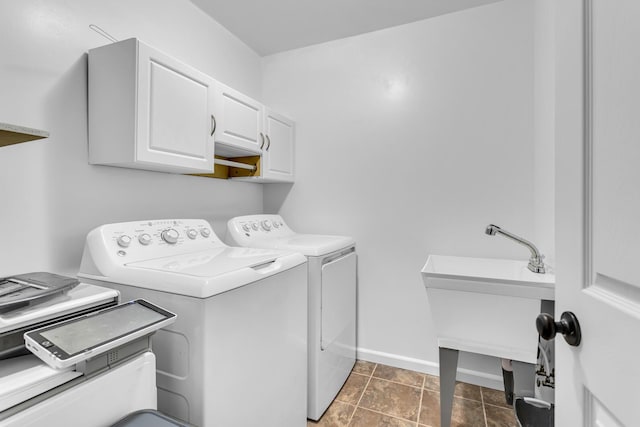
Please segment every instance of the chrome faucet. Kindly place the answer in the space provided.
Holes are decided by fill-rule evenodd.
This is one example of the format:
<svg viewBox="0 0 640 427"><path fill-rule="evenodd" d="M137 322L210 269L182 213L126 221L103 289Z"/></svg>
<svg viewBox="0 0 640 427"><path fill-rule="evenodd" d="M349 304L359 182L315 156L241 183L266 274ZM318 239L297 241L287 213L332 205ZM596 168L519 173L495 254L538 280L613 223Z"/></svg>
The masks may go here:
<svg viewBox="0 0 640 427"><path fill-rule="evenodd" d="M544 262L543 261L544 257L532 243L497 226L489 223L484 232L488 235L493 236L499 233L508 238L516 242L525 246L530 250L531 254L528 265L528 269L535 273L539 273L544 274L545 272Z"/></svg>

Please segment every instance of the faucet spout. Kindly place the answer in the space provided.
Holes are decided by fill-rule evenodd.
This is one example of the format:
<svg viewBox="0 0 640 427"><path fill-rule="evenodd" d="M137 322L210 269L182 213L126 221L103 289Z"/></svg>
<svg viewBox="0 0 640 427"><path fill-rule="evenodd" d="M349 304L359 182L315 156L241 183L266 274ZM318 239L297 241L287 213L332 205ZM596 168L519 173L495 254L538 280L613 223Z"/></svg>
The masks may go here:
<svg viewBox="0 0 640 427"><path fill-rule="evenodd" d="M485 229L485 233L492 236L498 234L500 234L526 247L530 250L531 254L528 265L529 270L535 273L543 274L546 272L543 261L544 257L538 250L534 244L525 239L507 231L493 224L489 224Z"/></svg>

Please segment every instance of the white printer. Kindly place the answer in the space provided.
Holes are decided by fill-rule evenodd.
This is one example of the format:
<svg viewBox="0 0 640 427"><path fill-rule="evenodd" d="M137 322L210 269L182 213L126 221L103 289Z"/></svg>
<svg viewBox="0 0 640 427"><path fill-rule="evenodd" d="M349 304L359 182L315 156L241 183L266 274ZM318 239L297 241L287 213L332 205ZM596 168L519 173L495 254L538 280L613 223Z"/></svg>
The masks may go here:
<svg viewBox="0 0 640 427"><path fill-rule="evenodd" d="M47 273L33 273L0 280L0 426L63 426L76 425L109 426L131 413L143 409L157 409L157 393L155 381L155 356L149 351L150 343L140 339L132 349L130 345L124 353L110 352L61 369L54 369L24 348L24 336L28 331L51 329L69 322L75 322L115 308L119 300L119 293L112 289L81 283L74 279Z"/></svg>

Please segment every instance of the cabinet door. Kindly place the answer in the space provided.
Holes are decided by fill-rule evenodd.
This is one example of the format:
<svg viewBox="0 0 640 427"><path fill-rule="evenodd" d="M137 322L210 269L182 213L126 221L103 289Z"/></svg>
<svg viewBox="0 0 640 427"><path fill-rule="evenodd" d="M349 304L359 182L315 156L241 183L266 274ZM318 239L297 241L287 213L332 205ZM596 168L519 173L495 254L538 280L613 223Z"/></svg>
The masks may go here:
<svg viewBox="0 0 640 427"><path fill-rule="evenodd" d="M213 172L214 149L213 132L214 128L213 107L216 83L214 79L174 59L139 42L138 55L138 80L136 150L136 163L162 164L169 170L185 172Z"/></svg>
<svg viewBox="0 0 640 427"><path fill-rule="evenodd" d="M274 112L267 110L265 117L265 133L266 143L263 149L263 168L262 177L269 180L288 182L293 182L294 178L294 122L287 118Z"/></svg>
<svg viewBox="0 0 640 427"><path fill-rule="evenodd" d="M225 85L218 83L216 97L215 117L218 125L215 135L216 145L218 149L216 154L232 157L250 154L260 154L261 148L264 144L263 127L263 106L257 101Z"/></svg>

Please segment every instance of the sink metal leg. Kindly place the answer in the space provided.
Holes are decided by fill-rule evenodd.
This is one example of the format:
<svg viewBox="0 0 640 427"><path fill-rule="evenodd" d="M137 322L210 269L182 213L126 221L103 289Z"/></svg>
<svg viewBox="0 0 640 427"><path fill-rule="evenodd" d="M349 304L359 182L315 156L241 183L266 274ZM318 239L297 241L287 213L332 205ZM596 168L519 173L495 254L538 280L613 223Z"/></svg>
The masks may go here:
<svg viewBox="0 0 640 427"><path fill-rule="evenodd" d="M439 359L440 381L440 422L441 427L450 427L452 411L454 391L456 382L456 375L459 351L457 350L439 347Z"/></svg>

